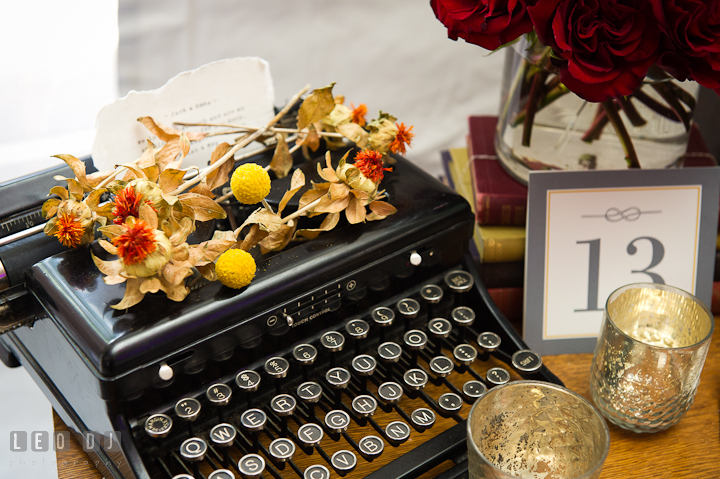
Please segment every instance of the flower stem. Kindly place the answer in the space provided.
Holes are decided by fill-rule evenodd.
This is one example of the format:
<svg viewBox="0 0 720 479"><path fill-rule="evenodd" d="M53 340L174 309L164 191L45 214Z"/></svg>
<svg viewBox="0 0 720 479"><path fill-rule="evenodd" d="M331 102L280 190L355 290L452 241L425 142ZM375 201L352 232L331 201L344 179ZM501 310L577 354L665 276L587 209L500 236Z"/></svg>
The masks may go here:
<svg viewBox="0 0 720 479"><path fill-rule="evenodd" d="M529 147L532 132L532 128L534 121L534 117L537 110L544 83L549 73L544 70L540 70L534 76L527 105L525 111L526 112L523 124L522 143L523 146Z"/></svg>
<svg viewBox="0 0 720 479"><path fill-rule="evenodd" d="M609 122L608 117L602 105L599 105L597 109L595 117L592 124L589 129L585 132L581 140L588 143L599 139L604 128Z"/></svg>
<svg viewBox="0 0 720 479"><path fill-rule="evenodd" d="M212 123L175 122L174 124L181 126L207 126L232 128L233 130L211 133L206 136L212 136L238 133L246 131L256 131L260 128L250 126L230 124ZM288 128L271 127L266 131L286 133L308 133L308 128L302 130L298 129ZM324 136L338 138L343 138L342 134L334 132L317 132L320 136Z"/></svg>
<svg viewBox="0 0 720 479"><path fill-rule="evenodd" d="M324 196L321 197L306 205L302 208L282 219L281 223L286 223L291 220L297 217L303 215L307 211L317 206Z"/></svg>
<svg viewBox="0 0 720 479"><path fill-rule="evenodd" d="M640 114L631 101L631 97L619 97L617 100L620 106L634 127L640 127L646 124L647 122Z"/></svg>
<svg viewBox="0 0 720 479"><path fill-rule="evenodd" d="M636 99L645 105L656 113L675 122L679 122L678 118L671 109L663 105L648 95L640 89L638 89L632 94Z"/></svg>
<svg viewBox="0 0 720 479"><path fill-rule="evenodd" d="M690 131L690 120L691 118L680 103L677 97L668 86L666 83L652 83L651 85L661 97L665 100L676 117L681 120L685 127L686 131Z"/></svg>
<svg viewBox="0 0 720 479"><path fill-rule="evenodd" d="M630 136L620 116L613 100L607 100L602 102L602 104L609 121L613 126L621 143L625 152L627 164L629 168L641 168L639 161Z"/></svg>

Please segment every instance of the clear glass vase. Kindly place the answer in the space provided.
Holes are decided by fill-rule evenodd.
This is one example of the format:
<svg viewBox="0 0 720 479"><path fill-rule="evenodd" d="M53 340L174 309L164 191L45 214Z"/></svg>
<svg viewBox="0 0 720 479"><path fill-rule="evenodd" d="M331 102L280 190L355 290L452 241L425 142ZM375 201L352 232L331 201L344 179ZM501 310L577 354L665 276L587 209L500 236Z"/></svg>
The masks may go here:
<svg viewBox="0 0 720 479"><path fill-rule="evenodd" d="M659 70L652 70L641 86L633 95L611 102L611 106L588 102L570 92L562 85L549 57L549 50L538 44L530 48L523 40L507 50L503 83L501 109L496 134L496 150L501 163L509 173L520 181L527 184L530 170L555 169L570 170L605 169L628 169L628 154L606 109L613 108L621 125L626 131L636 155L641 168L664 168L674 166L685 152L699 87L695 82L678 82Z"/></svg>

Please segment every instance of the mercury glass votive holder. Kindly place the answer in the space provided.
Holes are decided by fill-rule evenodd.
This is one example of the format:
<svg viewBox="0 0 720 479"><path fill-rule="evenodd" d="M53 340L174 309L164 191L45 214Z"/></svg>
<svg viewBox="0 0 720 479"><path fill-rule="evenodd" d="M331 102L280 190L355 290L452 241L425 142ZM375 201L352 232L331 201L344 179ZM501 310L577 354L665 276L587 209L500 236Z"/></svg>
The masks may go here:
<svg viewBox="0 0 720 479"><path fill-rule="evenodd" d="M473 405L467 423L468 469L470 479L500 479L521 478L544 479L594 479L598 477L608 453L610 440L608 428L604 420L591 403L575 393L557 385L536 381L516 381L490 390Z"/></svg>
<svg viewBox="0 0 720 479"><path fill-rule="evenodd" d="M631 284L618 289L611 294L606 303L602 328L596 346L590 374L590 389L594 403L607 420L623 428L638 432L657 432L669 428L681 419L693 402L714 329L714 319L707 307L693 295L677 288L659 284Z"/></svg>

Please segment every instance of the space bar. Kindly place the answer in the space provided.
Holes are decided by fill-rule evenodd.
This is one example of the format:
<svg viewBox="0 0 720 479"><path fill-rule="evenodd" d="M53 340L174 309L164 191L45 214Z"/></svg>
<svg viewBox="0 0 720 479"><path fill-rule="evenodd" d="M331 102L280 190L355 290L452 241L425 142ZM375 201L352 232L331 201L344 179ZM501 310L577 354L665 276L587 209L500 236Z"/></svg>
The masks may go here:
<svg viewBox="0 0 720 479"><path fill-rule="evenodd" d="M428 471L446 460L451 459L463 453L466 448L466 421L462 421L434 438L429 440L367 476L366 479L385 479L389 478L406 479L415 478Z"/></svg>

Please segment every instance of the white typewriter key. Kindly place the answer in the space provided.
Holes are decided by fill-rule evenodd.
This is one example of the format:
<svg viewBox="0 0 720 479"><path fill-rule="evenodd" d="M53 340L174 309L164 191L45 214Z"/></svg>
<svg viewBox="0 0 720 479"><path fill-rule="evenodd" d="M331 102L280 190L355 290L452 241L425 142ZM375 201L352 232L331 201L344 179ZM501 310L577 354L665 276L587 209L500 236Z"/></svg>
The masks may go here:
<svg viewBox="0 0 720 479"><path fill-rule="evenodd" d="M400 384L393 382L386 382L381 384L378 388L377 392L380 399L386 403L391 404L395 404L399 402L403 395L403 390Z"/></svg>
<svg viewBox="0 0 720 479"><path fill-rule="evenodd" d="M281 357L274 357L269 359L265 363L264 368L267 374L271 377L277 379L286 378L289 368L289 362L285 359Z"/></svg>
<svg viewBox="0 0 720 479"><path fill-rule="evenodd" d="M171 479L195 479L194 476L187 474L180 474L173 476L173 478Z"/></svg>
<svg viewBox="0 0 720 479"><path fill-rule="evenodd" d="M377 366L376 360L371 356L363 354L365 355L359 355L352 359L351 364L353 369L358 375L363 376L368 376L373 374Z"/></svg>
<svg viewBox="0 0 720 479"><path fill-rule="evenodd" d="M372 435L368 436L365 436L359 441L358 446L362 455L366 460L371 461L382 453L384 449L384 443L382 439L377 436Z"/></svg>
<svg viewBox="0 0 720 479"><path fill-rule="evenodd" d="M271 442L268 448L268 451L274 460L278 462L285 462L293 457L296 448L295 444L289 439L285 438L278 438Z"/></svg>
<svg viewBox="0 0 720 479"><path fill-rule="evenodd" d="M177 416L181 419L185 421L192 422L198 418L201 408L200 402L193 398L185 398L178 401L175 406L175 412Z"/></svg>
<svg viewBox="0 0 720 479"><path fill-rule="evenodd" d="M477 358L478 353L476 349L472 346L468 344L460 344L454 348L453 355L456 360L462 365L467 366L473 363Z"/></svg>
<svg viewBox="0 0 720 479"><path fill-rule="evenodd" d="M157 439L167 437L172 428L172 419L168 416L164 414L155 414L148 418L145 423L145 430L148 435L149 436Z"/></svg>
<svg viewBox="0 0 720 479"><path fill-rule="evenodd" d="M421 350L425 348L428 340L427 335L423 331L419 330L409 330L404 334L403 339L406 346L411 350Z"/></svg>
<svg viewBox="0 0 720 479"><path fill-rule="evenodd" d="M522 373L531 373L539 370L542 365L542 359L540 355L530 350L519 350L513 354L511 362L513 367L518 371Z"/></svg>
<svg viewBox="0 0 720 479"><path fill-rule="evenodd" d="M306 403L311 403L313 404L318 402L322 394L322 387L318 383L311 381L303 383L297 387L296 393L300 400Z"/></svg>
<svg viewBox="0 0 720 479"><path fill-rule="evenodd" d="M471 308L464 306L460 306L453 309L451 313L451 317L455 323L461 326L471 326L474 322L476 317L475 313Z"/></svg>
<svg viewBox="0 0 720 479"><path fill-rule="evenodd" d="M235 479L235 475L230 471L226 469L219 469L221 470L216 470L211 473L208 477L208 479Z"/></svg>
<svg viewBox="0 0 720 479"><path fill-rule="evenodd" d="M454 367L454 363L448 357L444 356L437 356L432 358L429 364L431 370L436 376L441 377L446 377L453 371Z"/></svg>
<svg viewBox="0 0 720 479"><path fill-rule="evenodd" d="M503 368L497 367L496 368L492 368L487 371L486 375L487 381L494 385L502 385L507 383L510 379L510 373Z"/></svg>
<svg viewBox="0 0 720 479"><path fill-rule="evenodd" d="M247 479L251 479L260 477L264 471L265 467L265 461L259 454L246 454L238 462L238 469L243 478Z"/></svg>
<svg viewBox="0 0 720 479"><path fill-rule="evenodd" d="M490 332L483 332L477 337L477 342L481 349L487 352L492 352L498 349L501 343L501 339L496 333Z"/></svg>
<svg viewBox="0 0 720 479"><path fill-rule="evenodd" d="M370 329L369 324L365 321L361 319L353 319L346 324L345 329L350 336L355 339L362 339L366 338Z"/></svg>
<svg viewBox="0 0 720 479"><path fill-rule="evenodd" d="M341 474L345 474L352 471L356 467L357 463L357 458L354 453L348 450L340 450L333 454L331 458L331 462L332 466L337 472Z"/></svg>
<svg viewBox="0 0 720 479"><path fill-rule="evenodd" d="M342 350L344 346L345 341L344 336L340 333L336 331L328 331L321 336L320 341L324 348L331 352L338 352Z"/></svg>
<svg viewBox="0 0 720 479"><path fill-rule="evenodd" d="M217 425L212 428L209 434L210 440L216 445L220 447L228 447L232 445L236 437L237 433L235 427L230 424L226 423L222 423Z"/></svg>
<svg viewBox="0 0 720 479"><path fill-rule="evenodd" d="M415 299L409 298L403 298L396 304L396 308L401 317L406 318L415 318L420 310L420 305Z"/></svg>
<svg viewBox="0 0 720 479"><path fill-rule="evenodd" d="M286 394L281 394L272 398L270 402L271 409L279 416L289 416L293 414L295 410L297 403L294 397L290 395Z"/></svg>
<svg viewBox="0 0 720 479"><path fill-rule="evenodd" d="M163 381L167 381L173 378L174 374L174 372L172 368L164 362L162 362L159 367L158 374L159 378L163 380Z"/></svg>
<svg viewBox="0 0 720 479"><path fill-rule="evenodd" d="M377 408L377 403L375 399L371 396L367 395L359 395L353 399L352 404L352 408L355 412L357 414L362 417L368 417L374 415Z"/></svg>
<svg viewBox="0 0 720 479"><path fill-rule="evenodd" d="M243 427L252 432L263 430L266 424L267 420L267 416L262 410L258 409L250 409L243 412L241 416L240 421Z"/></svg>
<svg viewBox="0 0 720 479"><path fill-rule="evenodd" d="M303 475L303 479L330 479L330 472L324 465L312 465L305 469Z"/></svg>
<svg viewBox="0 0 720 479"><path fill-rule="evenodd" d="M315 446L319 444L323 438L324 435L323 430L320 426L314 423L308 423L303 425L298 429L297 436L301 442L308 446Z"/></svg>
<svg viewBox="0 0 720 479"><path fill-rule="evenodd" d="M481 397L487 392L487 388L484 383L476 380L471 380L464 383L462 387L462 391L466 398L471 402L473 402L477 399Z"/></svg>
<svg viewBox="0 0 720 479"><path fill-rule="evenodd" d="M336 367L328 370L325 377L327 382L334 388L339 389L345 389L348 385L351 378L350 372L345 369L346 368Z"/></svg>
<svg viewBox="0 0 720 479"><path fill-rule="evenodd" d="M436 416L434 412L430 409L426 408L419 408L414 410L413 410L410 416L413 423L418 427L424 430L429 428L433 426L436 420Z"/></svg>
<svg viewBox="0 0 720 479"><path fill-rule="evenodd" d="M405 372L403 376L403 380L408 387L413 390L418 390L422 389L427 385L428 379L428 375L423 369L415 368L416 369L411 369Z"/></svg>
<svg viewBox="0 0 720 479"><path fill-rule="evenodd" d="M440 396L438 400L438 404L441 408L449 413L454 413L459 411L462 407L464 403L461 397L454 393L445 393Z"/></svg>
<svg viewBox="0 0 720 479"><path fill-rule="evenodd" d="M378 347L377 351L380 358L384 361L388 363L397 363L402 355L402 349L400 345L394 342L385 342Z"/></svg>
<svg viewBox="0 0 720 479"><path fill-rule="evenodd" d="M313 345L309 344L300 344L293 349L293 358L299 363L304 366L313 364L317 357L317 350Z"/></svg>
<svg viewBox="0 0 720 479"><path fill-rule="evenodd" d="M253 392L258 390L261 379L260 376L256 371L250 370L240 371L236 377L236 383L240 389L246 392Z"/></svg>
<svg viewBox="0 0 720 479"><path fill-rule="evenodd" d="M409 438L411 430L410 426L404 422L400 421L393 421L386 426L385 431L386 437L392 446L397 446L404 442Z"/></svg>
<svg viewBox="0 0 720 479"><path fill-rule="evenodd" d="M212 385L207 389L206 394L207 399L213 404L217 406L223 406L228 404L230 400L232 395L232 391L230 387L223 383L222 383Z"/></svg>
<svg viewBox="0 0 720 479"><path fill-rule="evenodd" d="M436 285L430 284L422 287L420 291L420 296L427 302L431 304L435 304L439 303L442 299L443 295L443 289Z"/></svg>
<svg viewBox="0 0 720 479"><path fill-rule="evenodd" d="M447 286L454 292L462 293L467 291L471 289L474 283L473 278L471 274L465 271L452 271L445 276L444 280Z"/></svg>
<svg viewBox="0 0 720 479"><path fill-rule="evenodd" d="M432 318L428 323L428 330L434 337L439 338L447 338L450 334L452 330L452 326L450 322L443 318Z"/></svg>
<svg viewBox="0 0 720 479"><path fill-rule="evenodd" d="M395 316L394 312L389 308L385 307L379 307L372 310L371 316L374 322L378 325L382 327L386 327L392 325L394 320Z"/></svg>
<svg viewBox="0 0 720 479"><path fill-rule="evenodd" d="M344 411L340 410L330 410L325 416L324 421L329 430L334 433L341 433L347 430L350 424L350 418L348 414Z"/></svg>
<svg viewBox="0 0 720 479"><path fill-rule="evenodd" d="M207 445L205 441L196 437L185 440L180 447L180 454L182 458L190 462L198 462L203 460L207 451Z"/></svg>

